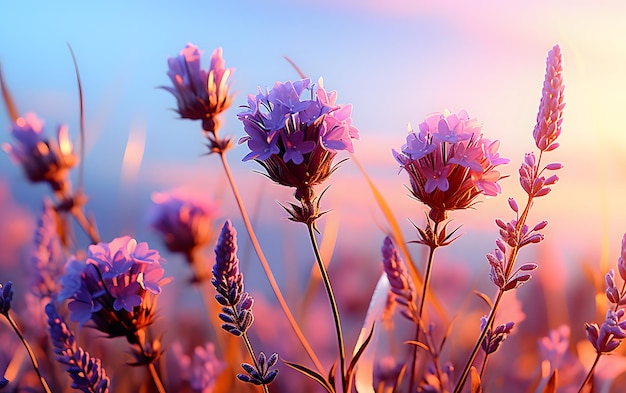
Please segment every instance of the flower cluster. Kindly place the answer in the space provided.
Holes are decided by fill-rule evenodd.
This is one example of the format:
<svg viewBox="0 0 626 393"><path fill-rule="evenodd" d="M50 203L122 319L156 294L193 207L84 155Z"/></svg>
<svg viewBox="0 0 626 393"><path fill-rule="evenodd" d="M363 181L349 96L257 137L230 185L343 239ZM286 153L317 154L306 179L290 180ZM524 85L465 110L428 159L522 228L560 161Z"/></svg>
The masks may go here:
<svg viewBox="0 0 626 393"><path fill-rule="evenodd" d="M508 159L500 157L498 152L499 141L490 141L482 136L482 127L475 119L471 119L465 110L457 114L445 113L432 113L420 124L417 133L409 125L409 133L400 152L392 151L396 160L409 175L413 196L430 208L429 216L436 223L443 221L447 218L447 211L469 208L479 194L494 196L502 192L498 182L501 178L500 174L495 168L500 165L508 163Z"/></svg>
<svg viewBox="0 0 626 393"><path fill-rule="evenodd" d="M200 50L195 45L188 43L178 56L169 58L168 63L169 69L167 73L174 87L162 87L173 94L177 100L178 112L182 118L202 121L202 127L205 132L215 134L220 126L216 116L227 109L232 104L232 98L229 94L229 78L233 70L225 67L225 63L222 57L222 48L216 48L212 54L210 69L206 70L200 68Z"/></svg>
<svg viewBox="0 0 626 393"><path fill-rule="evenodd" d="M417 322L416 290L411 276L408 274L406 266L390 237L386 236L382 247L383 267L384 271L388 279L390 286L390 291L394 296L394 301L402 306L401 314L410 320Z"/></svg>
<svg viewBox="0 0 626 393"><path fill-rule="evenodd" d="M268 358L266 356L263 352L261 352L255 362L257 367L247 363L243 363L242 366L247 373L248 374L238 374L237 378L244 382L251 383L255 385L269 385L276 377L278 373L278 369L272 369L277 363L279 358L278 354L274 353Z"/></svg>
<svg viewBox="0 0 626 393"><path fill-rule="evenodd" d="M511 332L514 326L514 322L508 322L498 326L494 329L488 329L485 339L481 345L481 349L487 354L491 354L497 351L502 343L507 337ZM483 316L481 319L481 330L485 329L487 322L487 317Z"/></svg>
<svg viewBox="0 0 626 393"><path fill-rule="evenodd" d="M67 366L67 371L72 380L71 388L80 390L86 393L104 393L109 392L110 380L101 364L100 359L92 357L89 353L83 350L77 343L76 337L64 320L58 313L54 305L50 303L45 306L45 311L48 317L48 322L51 339L58 362Z"/></svg>
<svg viewBox="0 0 626 393"><path fill-rule="evenodd" d="M78 160L73 153L73 148L68 136L67 126L63 125L58 128L56 140L45 138L43 134L43 124L33 113L29 113L19 118L12 124L11 133L17 142L13 144L4 143L3 148L17 164L21 165L26 175L31 182L46 182L50 184L53 190L63 192L70 186L67 177L67 171L77 164Z"/></svg>
<svg viewBox="0 0 626 393"><path fill-rule="evenodd" d="M177 193L154 193L152 197L152 207L149 217L149 225L160 233L169 251L182 253L189 257L195 249L206 245L211 240L213 229L212 225L216 212L216 207L207 202Z"/></svg>
<svg viewBox="0 0 626 393"><path fill-rule="evenodd" d="M360 133L352 124L351 116L352 106L336 104L336 92L327 93L320 81L317 86L311 85L309 78L292 82L276 83L270 91L248 96L248 106L238 114L247 135L240 139L240 143L246 142L251 151L242 160L255 160L265 168L270 179L279 184L296 188L296 198L300 200L299 189L311 187L321 183L328 178L334 169L332 162L338 151L344 150L354 153L352 139L358 139Z"/></svg>
<svg viewBox="0 0 626 393"><path fill-rule="evenodd" d="M181 373L180 378L188 384L194 392L201 393L210 393L214 391L214 387L217 379L224 366L215 354L214 343L206 343L205 345L195 347L191 356L184 354L180 343L176 342L172 347L173 352L175 353L177 364L180 368Z"/></svg>
<svg viewBox="0 0 626 393"><path fill-rule="evenodd" d="M126 236L113 239L110 243L100 243L89 246L86 260L82 262L75 259L70 260L66 267L66 273L61 280L63 287L59 296L61 300L72 299L68 306L71 312L70 320L79 322L81 326L90 320L94 322L96 328L112 337L123 336L133 340L138 331L152 323L156 304L156 296L161 292L164 270L162 266L164 260L156 250L150 249L146 242L137 243L135 239Z"/></svg>

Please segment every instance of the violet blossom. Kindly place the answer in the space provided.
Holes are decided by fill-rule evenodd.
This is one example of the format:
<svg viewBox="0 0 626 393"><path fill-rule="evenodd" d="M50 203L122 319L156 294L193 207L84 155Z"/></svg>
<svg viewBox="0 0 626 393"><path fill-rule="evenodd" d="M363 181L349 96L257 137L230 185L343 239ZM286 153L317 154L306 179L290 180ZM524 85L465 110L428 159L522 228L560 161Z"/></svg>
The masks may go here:
<svg viewBox="0 0 626 393"><path fill-rule="evenodd" d="M242 160L255 160L265 168L270 179L279 184L296 188L297 195L303 195L307 192L297 190L317 185L325 181L335 169L332 164L337 152L343 150L354 153L352 139L358 139L360 132L352 125L351 114L352 106L336 104L336 92L327 92L321 84L312 85L309 78L292 82L276 83L271 90L248 96L248 106L238 114L247 135L240 139L239 143L246 143L251 151Z"/></svg>
<svg viewBox="0 0 626 393"><path fill-rule="evenodd" d="M233 71L233 68L225 68L225 63L222 56L222 48L216 48L211 55L210 69L201 69L200 62L201 51L195 45L188 43L178 56L168 58L168 74L174 87L164 86L163 88L173 94L177 100L178 112L182 118L202 121L202 127L205 132L215 134L220 126L216 116L230 107L233 98L229 93L229 78Z"/></svg>
<svg viewBox="0 0 626 393"><path fill-rule="evenodd" d="M69 188L68 171L77 164L78 159L73 153L72 143L69 139L67 126L63 125L58 127L56 139L47 139L43 133L43 123L31 112L19 118L12 124L11 134L16 141L12 144L7 143L3 144L3 148L15 163L21 165L26 175L31 182L48 182L55 191L63 192Z"/></svg>
<svg viewBox="0 0 626 393"><path fill-rule="evenodd" d="M57 213L49 200L44 200L42 211L39 217L35 234L33 255L31 259L32 263L32 272L33 282L31 288L32 292L39 298L52 298L56 296L59 290L58 280L61 275L61 250L60 243L57 232Z"/></svg>
<svg viewBox="0 0 626 393"><path fill-rule="evenodd" d="M4 285L0 283L0 314L7 316L9 311L10 310L14 292L13 291L13 285L11 281L7 281Z"/></svg>
<svg viewBox="0 0 626 393"><path fill-rule="evenodd" d="M416 131L409 127L409 133L400 152L392 151L395 158L400 165L409 175L413 196L430 208L429 216L436 223L444 221L449 211L468 208L472 206L476 197L481 194L494 196L502 192L498 182L501 178L500 174L495 168L500 165L508 163L508 159L500 157L497 151L499 145L498 141L491 141L482 137L482 127L475 119L471 119L466 111L462 111L457 114L445 113L435 113L427 116Z"/></svg>
<svg viewBox="0 0 626 393"><path fill-rule="evenodd" d="M164 271L162 265L164 261L156 250L149 249L148 244L144 242L138 243L135 239L126 236L113 239L110 243L100 243L89 246L85 262L71 259L66 266L66 272L61 281L63 287L59 296L60 300L71 299L67 307L71 310L70 320L79 322L81 326L91 320L98 329L111 337L124 336L130 339L140 330L151 324L154 318L157 296L161 291L161 286L167 281L163 279Z"/></svg>
<svg viewBox="0 0 626 393"><path fill-rule="evenodd" d="M401 314L410 320L417 321L417 310L415 302L416 298L416 290L412 279L407 270L406 264L402 259L397 249L394 245L390 237L386 236L384 240L382 248L383 266L384 271L387 276L390 286L389 290L393 295L395 302L399 304L403 307Z"/></svg>

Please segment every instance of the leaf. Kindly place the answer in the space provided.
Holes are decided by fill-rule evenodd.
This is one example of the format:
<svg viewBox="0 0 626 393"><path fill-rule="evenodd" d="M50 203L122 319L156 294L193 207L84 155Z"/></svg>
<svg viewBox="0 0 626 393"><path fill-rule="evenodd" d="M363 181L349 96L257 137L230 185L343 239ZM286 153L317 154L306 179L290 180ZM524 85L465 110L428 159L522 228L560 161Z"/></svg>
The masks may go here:
<svg viewBox="0 0 626 393"><path fill-rule="evenodd" d="M329 393L335 393L334 389L324 377L315 371L305 366L295 363L283 360L283 363L292 368L300 372L310 378L316 381Z"/></svg>
<svg viewBox="0 0 626 393"><path fill-rule="evenodd" d="M2 90L2 94L7 111L12 121L15 122L19 117L19 115L14 101L8 89L4 80L1 67L0 68L0 89Z"/></svg>
<svg viewBox="0 0 626 393"><path fill-rule="evenodd" d="M350 381L353 370L357 363L359 359L362 355L373 336L375 323L373 323L369 333L367 337L363 342L358 348L354 347L356 352L353 357L346 372L346 379Z"/></svg>
<svg viewBox="0 0 626 393"><path fill-rule="evenodd" d="M482 390L480 377L475 367L473 365L470 370L471 374L471 383L470 392L473 393L482 393Z"/></svg>
<svg viewBox="0 0 626 393"><path fill-rule="evenodd" d="M474 290L474 294L481 298L486 303L489 308L489 309L493 309L493 304L488 296L480 291Z"/></svg>
<svg viewBox="0 0 626 393"><path fill-rule="evenodd" d="M414 345L420 348L429 353L431 352L429 347L425 344L421 342L412 340L407 340L409 341L404 341L404 344L409 344Z"/></svg>
<svg viewBox="0 0 626 393"><path fill-rule="evenodd" d="M328 378L328 380L327 380L333 389L334 390L336 389L335 382L335 377L337 362L335 361L331 367L329 371Z"/></svg>
<svg viewBox="0 0 626 393"><path fill-rule="evenodd" d="M556 393L557 384L558 380L558 371L559 370L555 369L543 391L543 393Z"/></svg>

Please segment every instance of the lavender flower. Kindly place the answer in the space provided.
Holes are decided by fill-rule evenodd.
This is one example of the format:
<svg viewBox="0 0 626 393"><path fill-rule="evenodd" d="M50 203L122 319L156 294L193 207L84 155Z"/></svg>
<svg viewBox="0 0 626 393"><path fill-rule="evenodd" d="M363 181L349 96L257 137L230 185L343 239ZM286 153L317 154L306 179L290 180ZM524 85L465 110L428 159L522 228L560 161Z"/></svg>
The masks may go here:
<svg viewBox="0 0 626 393"><path fill-rule="evenodd" d="M395 301L403 307L402 315L411 320L416 321L417 315L417 309L415 304L416 292L413 281L406 269L405 264L399 254L390 237L386 236L384 240L382 248L383 263L383 267L390 284L390 291L393 293Z"/></svg>
<svg viewBox="0 0 626 393"><path fill-rule="evenodd" d="M247 363L243 363L242 367L248 374L238 374L237 378L244 382L251 383L255 385L269 385L276 377L278 373L278 369L272 369L277 363L279 358L277 353L273 353L268 359L262 351L258 357L256 363L259 368Z"/></svg>
<svg viewBox="0 0 626 393"><path fill-rule="evenodd" d="M152 207L149 218L150 226L160 232L169 251L182 253L190 259L194 250L205 245L212 239L212 221L216 214L216 207L207 202L177 193L154 193L152 197Z"/></svg>
<svg viewBox="0 0 626 393"><path fill-rule="evenodd" d="M68 137L67 127L63 125L58 128L56 140L43 138L43 124L33 113L28 113L22 118L18 118L12 125L11 134L17 141L13 144L4 143L3 148L17 164L21 165L26 175L31 182L48 182L54 190L62 192L69 188L69 181L67 177L67 171L77 164L78 158L72 153L72 145Z"/></svg>
<svg viewBox="0 0 626 393"><path fill-rule="evenodd" d="M507 322L506 324L502 324L498 326L494 329L488 328L485 338L481 345L481 349L488 355L496 352L499 348L503 341L505 341L508 335L511 331L514 326L514 322ZM487 321L487 317L483 316L481 319L481 331L486 328Z"/></svg>
<svg viewBox="0 0 626 393"><path fill-rule="evenodd" d="M251 151L244 157L244 161L255 160L265 168L270 179L279 184L296 188L296 198L300 200L307 195L305 189L324 182L336 168L331 165L338 151L343 150L354 153L352 139L358 139L359 135L358 130L352 125L351 114L352 106L336 104L336 92L327 93L319 81L318 87L311 85L309 78L292 82L276 83L270 91L249 96L247 108L237 115L242 122L247 136L240 139L239 143L246 142ZM301 98L308 92L309 98Z"/></svg>
<svg viewBox="0 0 626 393"><path fill-rule="evenodd" d="M135 239L125 236L113 239L110 243L100 243L89 246L86 261L82 262L73 259L68 262L65 275L60 279L63 287L59 296L60 300L72 299L68 306L71 312L70 320L79 322L81 326L90 320L94 322L96 328L112 337L123 336L132 339L138 331L151 324L153 320L157 296L161 291L161 285L165 283L163 279L164 270L162 266L164 260L156 250L151 250L146 242L138 243Z"/></svg>
<svg viewBox="0 0 626 393"><path fill-rule="evenodd" d="M597 354L602 354L612 352L621 344L623 339L626 338L626 321L621 321L625 313L624 309L617 310L619 311L609 310L608 309L605 320L600 327L594 323L591 324L587 323L585 325L587 338L591 343L595 349Z"/></svg>
<svg viewBox="0 0 626 393"><path fill-rule="evenodd" d="M562 74L562 57L560 47L556 44L548 53L546 64L546 72L539 109L537 117L537 123L534 129L533 134L537 147L542 151L552 151L560 145L554 141L559 137L561 130L563 110L565 105L563 97L564 88Z"/></svg>
<svg viewBox="0 0 626 393"><path fill-rule="evenodd" d="M53 304L49 303L45 308L48 320L50 335L58 362L67 366L67 371L72 380L71 387L89 393L104 393L109 391L110 381L101 363L100 359L92 357L89 353L85 351L77 344L75 336L63 319L58 313Z"/></svg>
<svg viewBox="0 0 626 393"><path fill-rule="evenodd" d="M178 56L168 59L168 74L174 87L162 87L173 94L177 100L178 112L182 118L202 121L202 127L205 132L215 134L220 126L216 116L227 109L232 104L232 97L229 93L229 78L234 69L225 68L225 63L222 57L222 48L216 48L211 57L211 64L209 70L200 69L200 58L201 52L196 45L188 43Z"/></svg>
<svg viewBox="0 0 626 393"><path fill-rule="evenodd" d="M254 300L244 289L243 275L239 270L239 261L237 257L237 242L236 231L228 219L223 226L215 249L216 260L212 270L213 277L211 282L217 291L215 298L222 307L222 313L219 314L220 319L225 323L221 327L228 332L236 336L240 336L244 334L254 321L254 317L252 311Z"/></svg>
<svg viewBox="0 0 626 393"><path fill-rule="evenodd" d="M32 258L33 277L32 292L40 298L52 298L56 296L59 290L58 280L61 274L59 264L61 251L56 230L57 220L56 212L50 201L45 200L43 204L43 208L38 220L35 236L34 247Z"/></svg>
<svg viewBox="0 0 626 393"><path fill-rule="evenodd" d="M7 316L9 311L11 307L11 303L13 298L13 285L11 281L9 281L4 285L0 283L0 314Z"/></svg>
<svg viewBox="0 0 626 393"><path fill-rule="evenodd" d="M626 234L625 234L622 239L620 257L619 255L618 262L618 271L622 279L622 280L626 281Z"/></svg>
<svg viewBox="0 0 626 393"><path fill-rule="evenodd" d="M501 177L499 172L495 170L497 166L508 163L509 159L501 158L497 151L499 144L498 140L493 142L482 137L481 125L474 119L470 119L467 111L462 111L457 114L443 113L435 113L428 116L419 126L419 131L414 131L409 125L409 133L400 152L392 151L395 158L400 165L409 175L413 196L430 208L429 216L436 224L447 219L447 212L454 210L465 209L473 205L475 198L481 194L494 196L502 192L498 182Z"/></svg>

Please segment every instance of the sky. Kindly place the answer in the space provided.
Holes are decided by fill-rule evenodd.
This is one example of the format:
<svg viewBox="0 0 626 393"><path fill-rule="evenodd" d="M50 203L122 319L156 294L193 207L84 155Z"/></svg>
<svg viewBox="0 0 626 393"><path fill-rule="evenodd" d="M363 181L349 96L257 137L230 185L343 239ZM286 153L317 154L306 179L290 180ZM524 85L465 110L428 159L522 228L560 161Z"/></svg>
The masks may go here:
<svg viewBox="0 0 626 393"><path fill-rule="evenodd" d="M534 150L532 135L544 77L546 54L557 43L563 51L566 109L560 148L552 153L550 160L565 164L553 193L537 202L530 220L549 220L544 246L576 264L582 259L614 264L626 226L623 196L626 191L626 135L621 115L626 103L626 27L622 20L626 7L621 1L528 1L524 2L372 0L264 1L146 1L93 3L77 1L25 1L0 4L0 62L7 83L22 113L33 111L46 122L47 132L52 133L60 122L70 125L70 134L77 140L79 117L76 80L68 43L76 55L84 90L87 139L85 167L85 187L90 199L87 208L95 214L104 238L118 236L123 232L148 237L144 217L151 193L174 188L189 188L221 201L225 217L238 218L217 158L207 155L197 123L176 118L174 98L158 86L168 85L166 62L190 41L204 50L203 61L206 66L213 48L222 47L227 67L233 67L232 90L236 95L232 108L223 117L223 134L241 137L244 132L234 115L249 95L278 81L298 79L298 75L283 56L287 56L314 80L323 77L326 88L338 91L338 103L353 103L353 123L360 129L361 139L355 143L356 154L394 210L408 240L416 238L408 218L421 224L424 209L407 195L405 173L399 173L390 151L403 145L408 122L417 125L430 112L466 110L482 123L486 138L501 140L501 155L512 159L504 169L503 196L484 200L475 210L454 214L464 234L449 256L484 263L484 254L492 250L497 233L494 218L511 219L506 197L523 198L516 173L525 153ZM323 204L333 211L321 226L337 230L338 253L377 253L386 227L362 176L349 160L334 174ZM278 202L287 203L293 194L255 173L261 168L253 162L241 163L247 147L240 145L228 155L260 230L262 244L300 244L306 249L306 231L294 232ZM0 157L0 178L18 203L36 212L47 188L29 185L4 153ZM8 131L9 115L0 109L0 124ZM0 134L0 143L11 141L7 132ZM277 247L275 256L291 252Z"/></svg>

